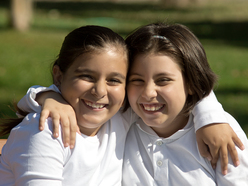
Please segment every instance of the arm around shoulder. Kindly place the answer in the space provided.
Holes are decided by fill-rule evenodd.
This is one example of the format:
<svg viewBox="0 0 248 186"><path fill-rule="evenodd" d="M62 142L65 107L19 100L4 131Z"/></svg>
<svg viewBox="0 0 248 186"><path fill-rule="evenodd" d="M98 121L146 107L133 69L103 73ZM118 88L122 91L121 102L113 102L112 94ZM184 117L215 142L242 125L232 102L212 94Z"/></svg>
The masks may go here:
<svg viewBox="0 0 248 186"><path fill-rule="evenodd" d="M217 123L227 123L227 120L225 116L225 112L222 106L218 101L213 91L211 91L209 95L197 103L193 110L192 111L193 116L194 114L195 131L196 131L200 128L210 124Z"/></svg>
<svg viewBox="0 0 248 186"><path fill-rule="evenodd" d="M33 185L37 186L46 184L51 185L62 185L62 181L63 165L65 154L65 150L61 139L54 139L52 135L50 121L48 123L43 131L39 131L38 127L39 121L39 115L35 113L27 115L24 119L22 123L21 123L13 129L2 152L1 161L1 165L0 172L8 169L12 171L13 176L17 185Z"/></svg>
<svg viewBox="0 0 248 186"><path fill-rule="evenodd" d="M51 85L50 87L46 87L38 86L37 85L29 88L26 95L18 102L18 107L25 112L30 113L32 112L39 113L41 112L41 107L37 101L35 100L38 93L44 92L47 91L52 91L59 92L59 91L55 85Z"/></svg>
<svg viewBox="0 0 248 186"><path fill-rule="evenodd" d="M228 160L229 158L227 173L224 177L221 173L221 168L220 161L217 162L216 173L216 175L217 185L234 186L248 186L248 140L246 135L238 123L230 114L226 113L226 116L228 120L228 122L234 131L242 142L245 148L244 150L240 150L240 149L236 147L236 150L238 154L239 161L240 163L238 167L234 165L231 159L230 154Z"/></svg>

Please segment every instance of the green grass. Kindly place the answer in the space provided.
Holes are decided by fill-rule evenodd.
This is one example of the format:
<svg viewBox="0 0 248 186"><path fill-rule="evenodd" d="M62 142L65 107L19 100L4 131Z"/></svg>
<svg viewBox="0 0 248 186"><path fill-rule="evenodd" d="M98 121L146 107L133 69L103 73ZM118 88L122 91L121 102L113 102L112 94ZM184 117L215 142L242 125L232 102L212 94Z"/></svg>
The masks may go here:
<svg viewBox="0 0 248 186"><path fill-rule="evenodd" d="M218 99L222 104L225 110L232 114L238 121L247 134L248 134L248 57L248 1L238 1L226 3L214 1L210 4L203 6L195 6L180 8L168 8L164 5L158 4L131 4L99 3L47 3L43 2L35 3L35 7L34 16L31 28L28 32L21 33L7 28L8 21L7 16L7 1L0 2L0 110L0 114L13 114L8 107L14 99L18 101L26 92L29 86L37 84L47 86L51 84L50 65L56 57L58 53L64 37L68 32L75 28L83 25L92 24L100 25L109 27L120 34L124 37L137 27L151 22L164 21L175 23L181 23L190 27L199 38L205 47L209 62L214 71L219 75L219 82L215 89L216 94Z"/></svg>

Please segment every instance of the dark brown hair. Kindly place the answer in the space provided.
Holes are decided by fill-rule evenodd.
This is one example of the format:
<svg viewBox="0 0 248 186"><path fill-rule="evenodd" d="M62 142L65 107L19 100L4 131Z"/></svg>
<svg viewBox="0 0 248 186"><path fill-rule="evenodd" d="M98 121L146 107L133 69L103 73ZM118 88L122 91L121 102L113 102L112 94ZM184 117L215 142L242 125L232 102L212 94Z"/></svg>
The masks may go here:
<svg viewBox="0 0 248 186"><path fill-rule="evenodd" d="M124 56L128 59L128 51L126 46L125 41L122 37L108 28L99 26L92 26L84 26L76 29L69 33L65 38L63 43L59 54L57 58L53 64L53 68L56 64L64 74L71 65L72 65L76 58L83 54L95 52L103 52L109 49L114 49L119 52L122 52ZM22 121L22 118L15 118L8 117L0 119L0 136L10 133L11 129L17 125ZM17 112L24 116L27 114L22 111L16 107L16 112Z"/></svg>
<svg viewBox="0 0 248 186"><path fill-rule="evenodd" d="M57 59L54 63L54 65L58 65L60 69L64 74L68 68L69 68L76 58L83 54L94 52L100 52L106 50L110 48L117 50L118 50L128 57L127 54L127 48L125 42L125 40L119 35L108 28L99 26L85 26L78 28L69 33L65 38L63 43L59 54Z"/></svg>
<svg viewBox="0 0 248 186"><path fill-rule="evenodd" d="M153 23L139 28L126 38L126 43L128 47L129 51L129 71L131 68L136 56L140 54L147 54L152 53L165 55L170 57L179 65L181 69L186 82L189 89L194 94L188 95L183 111L184 113L188 113L194 107L197 102L206 96L210 93L217 79L216 75L214 73L211 69L208 63L205 51L202 45L198 39L186 26L178 24L170 25L165 24L161 23ZM127 101L124 110L126 110L129 106ZM127 79L127 85L128 83L128 77Z"/></svg>

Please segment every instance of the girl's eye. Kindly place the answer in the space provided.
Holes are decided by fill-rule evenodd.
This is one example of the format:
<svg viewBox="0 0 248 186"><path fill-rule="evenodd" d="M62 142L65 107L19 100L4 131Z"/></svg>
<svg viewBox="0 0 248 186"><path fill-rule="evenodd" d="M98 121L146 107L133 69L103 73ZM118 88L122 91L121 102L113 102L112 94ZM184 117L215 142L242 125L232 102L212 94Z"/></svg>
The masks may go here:
<svg viewBox="0 0 248 186"><path fill-rule="evenodd" d="M79 77L84 80L89 81L93 81L94 80L93 76L85 74L81 75Z"/></svg>
<svg viewBox="0 0 248 186"><path fill-rule="evenodd" d="M159 85L163 85L167 84L172 80L168 78L161 78L157 80L156 79L156 83Z"/></svg>
<svg viewBox="0 0 248 186"><path fill-rule="evenodd" d="M109 84L112 85L122 84L122 81L118 79L114 78L112 79L111 79L107 82L111 83Z"/></svg>
<svg viewBox="0 0 248 186"><path fill-rule="evenodd" d="M144 80L138 78L136 79L129 79L129 83L132 83L134 85L140 85L144 83Z"/></svg>
<svg viewBox="0 0 248 186"><path fill-rule="evenodd" d="M129 82L143 82L143 80L141 79L133 79L129 80Z"/></svg>

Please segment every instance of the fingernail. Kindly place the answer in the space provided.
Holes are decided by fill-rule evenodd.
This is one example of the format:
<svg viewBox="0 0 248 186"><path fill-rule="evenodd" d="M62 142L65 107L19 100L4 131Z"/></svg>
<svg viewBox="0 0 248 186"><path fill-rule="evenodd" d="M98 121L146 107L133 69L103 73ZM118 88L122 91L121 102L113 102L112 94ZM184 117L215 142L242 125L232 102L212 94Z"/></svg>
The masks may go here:
<svg viewBox="0 0 248 186"><path fill-rule="evenodd" d="M245 148L244 144L242 147L241 145L241 150L244 150Z"/></svg>
<svg viewBox="0 0 248 186"><path fill-rule="evenodd" d="M70 149L73 149L75 147L72 145L70 145Z"/></svg>
<svg viewBox="0 0 248 186"><path fill-rule="evenodd" d="M224 170L223 174L226 175L227 174L227 170Z"/></svg>
<svg viewBox="0 0 248 186"><path fill-rule="evenodd" d="M216 165L211 166L213 167L214 170L216 167Z"/></svg>
<svg viewBox="0 0 248 186"><path fill-rule="evenodd" d="M67 147L70 145L67 143L66 142L64 146Z"/></svg>
<svg viewBox="0 0 248 186"><path fill-rule="evenodd" d="M239 166L240 164L240 162L238 161L236 161L235 166Z"/></svg>

